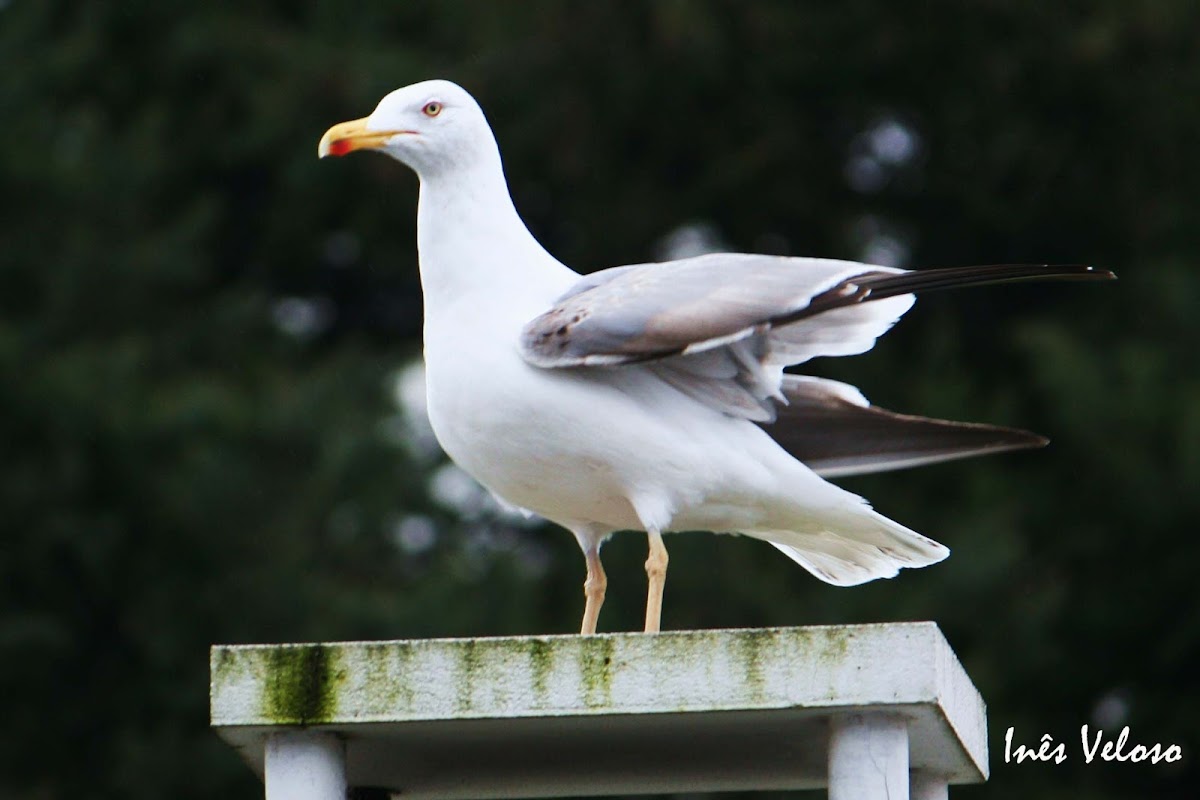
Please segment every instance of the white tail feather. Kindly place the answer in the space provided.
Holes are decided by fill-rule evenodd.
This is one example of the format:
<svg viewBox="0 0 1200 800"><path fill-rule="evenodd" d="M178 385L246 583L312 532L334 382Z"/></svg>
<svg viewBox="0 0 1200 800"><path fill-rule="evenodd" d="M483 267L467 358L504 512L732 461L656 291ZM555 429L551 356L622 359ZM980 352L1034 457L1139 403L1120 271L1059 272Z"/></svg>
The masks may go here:
<svg viewBox="0 0 1200 800"><path fill-rule="evenodd" d="M919 568L941 561L949 555L948 548L864 507L838 520L838 525L828 525L815 532L773 531L754 534L769 541L786 555L822 581L839 586L852 586L878 579L895 577L900 568Z"/></svg>

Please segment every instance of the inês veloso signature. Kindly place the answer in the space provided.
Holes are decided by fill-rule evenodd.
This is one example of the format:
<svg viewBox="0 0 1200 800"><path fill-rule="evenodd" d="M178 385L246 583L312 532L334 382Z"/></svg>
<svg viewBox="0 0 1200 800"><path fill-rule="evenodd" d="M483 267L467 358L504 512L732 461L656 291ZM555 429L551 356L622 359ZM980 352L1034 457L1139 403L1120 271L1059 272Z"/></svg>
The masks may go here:
<svg viewBox="0 0 1200 800"><path fill-rule="evenodd" d="M1136 742L1131 748L1128 741L1130 732L1128 725L1123 728L1116 740L1106 739L1103 730L1089 731L1089 726L1085 724L1081 729L1082 750L1086 763L1090 764L1098 758L1103 761L1136 763L1145 762L1156 764L1162 762L1173 763L1181 760L1183 756L1182 748L1177 744L1155 743L1149 747ZM1004 763L1032 761L1049 762L1060 764L1067 760L1065 743L1056 741L1050 734L1043 734L1037 747L1028 747L1021 744L1013 745L1014 727L1009 727L1005 733Z"/></svg>

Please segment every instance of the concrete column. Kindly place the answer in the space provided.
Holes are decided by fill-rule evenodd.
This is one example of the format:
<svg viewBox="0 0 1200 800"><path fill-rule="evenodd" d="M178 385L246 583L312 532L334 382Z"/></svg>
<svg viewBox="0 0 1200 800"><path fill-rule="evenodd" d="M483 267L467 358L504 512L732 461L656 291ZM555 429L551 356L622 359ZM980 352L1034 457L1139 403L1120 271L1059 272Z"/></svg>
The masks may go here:
<svg viewBox="0 0 1200 800"><path fill-rule="evenodd" d="M947 779L943 776L921 770L917 770L912 773L911 780L911 800L948 800L948 786Z"/></svg>
<svg viewBox="0 0 1200 800"><path fill-rule="evenodd" d="M829 800L909 800L909 752L907 722L902 718L884 714L846 714L831 720L828 773Z"/></svg>
<svg viewBox="0 0 1200 800"><path fill-rule="evenodd" d="M780 629L519 637L214 647L211 656L211 718L214 728L266 782L270 800L340 800L343 784L366 797L395 792L408 800L545 798L806 789L830 786L833 800L869 800L880 797L943 800L946 786L985 782L988 772L986 706L936 625L928 622ZM762 747L763 730L789 731L787 747Z"/></svg>
<svg viewBox="0 0 1200 800"><path fill-rule="evenodd" d="M318 731L297 730L272 733L265 744L264 780L266 800L345 800L347 792L344 742L335 734Z"/></svg>

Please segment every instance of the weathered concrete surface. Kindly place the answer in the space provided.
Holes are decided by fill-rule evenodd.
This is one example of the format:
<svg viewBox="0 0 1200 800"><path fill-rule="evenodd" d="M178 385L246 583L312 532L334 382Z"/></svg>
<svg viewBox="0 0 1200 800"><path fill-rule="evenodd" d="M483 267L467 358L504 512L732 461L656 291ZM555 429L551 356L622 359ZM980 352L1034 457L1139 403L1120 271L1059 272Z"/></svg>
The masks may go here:
<svg viewBox="0 0 1200 800"><path fill-rule="evenodd" d="M843 714L885 713L907 720L911 769L959 783L981 782L988 776L984 703L934 623L604 635L214 647L211 656L211 724L262 776L264 743L268 734L299 725L333 731L345 737L349 785L384 787L414 798L521 797L819 787L825 785L830 720Z"/></svg>

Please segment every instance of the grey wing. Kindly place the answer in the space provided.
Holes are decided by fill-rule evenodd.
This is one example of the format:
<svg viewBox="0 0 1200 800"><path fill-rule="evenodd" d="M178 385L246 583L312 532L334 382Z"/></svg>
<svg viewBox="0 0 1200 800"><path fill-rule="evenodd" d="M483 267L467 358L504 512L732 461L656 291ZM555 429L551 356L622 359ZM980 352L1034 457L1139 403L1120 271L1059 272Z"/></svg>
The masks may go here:
<svg viewBox="0 0 1200 800"><path fill-rule="evenodd" d="M642 363L682 391L726 413L761 422L775 419L775 400L786 403L781 387L783 367L821 356L841 356L865 352L913 305L915 292L982 284L1041 279L1112 279L1112 274L1082 265L1003 265L910 271L838 260L735 254L713 254L675 261L618 267L589 275L522 330L521 353L529 363L542 368L595 367Z"/></svg>
<svg viewBox="0 0 1200 800"><path fill-rule="evenodd" d="M817 355L841 355L865 351L912 303L911 296L893 297L891 303L855 304L826 310L819 325L801 324L813 301L826 295L853 295L858 289L845 283L854 276L903 275L906 271L846 261L737 254L712 254L674 261L617 267L588 275L556 302L553 308L530 322L523 331L522 352L528 362L545 368L624 364L698 353L769 333L761 356L773 363L795 364Z"/></svg>
<svg viewBox="0 0 1200 800"><path fill-rule="evenodd" d="M676 261L619 267L588 275L524 329L521 345L524 359L542 368L614 366L641 362L679 390L726 413L758 421L773 420L783 367L823 355L846 355L865 352L913 303L910 293L869 304L855 303L823 310L818 323L806 315L815 299L838 297L858 291L845 282L860 275L901 275L905 271L845 261L736 254L714 254Z"/></svg>

